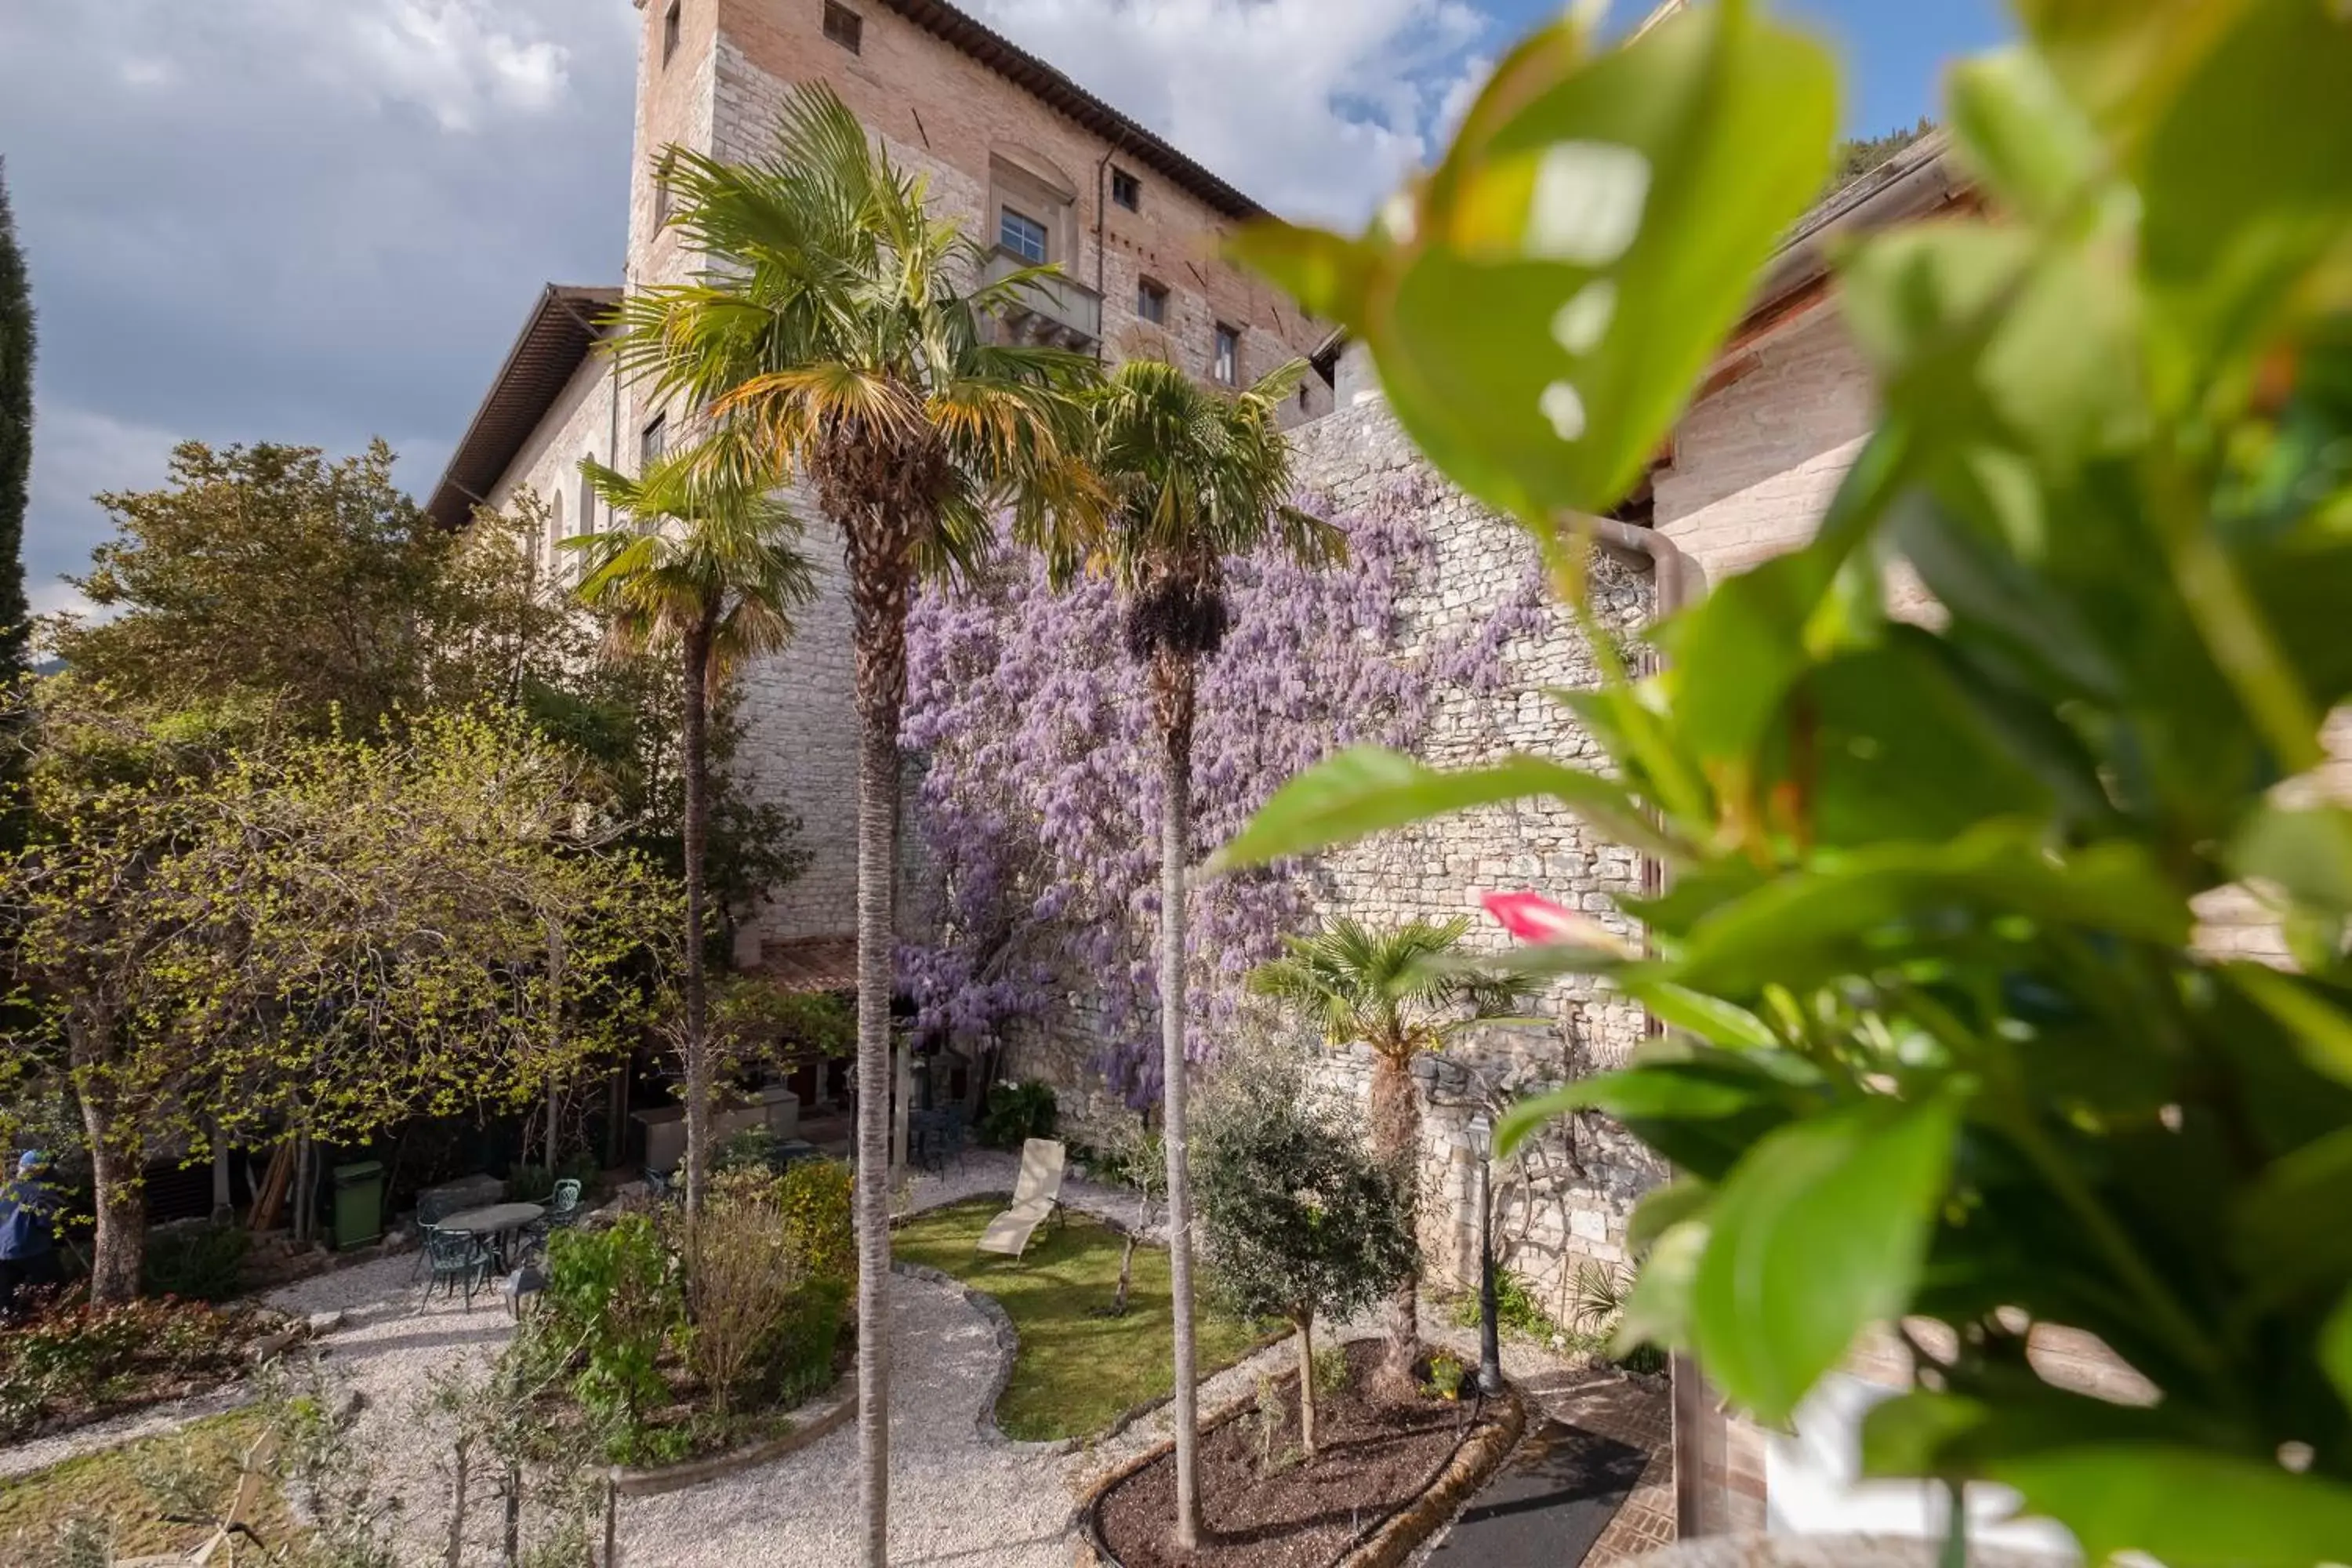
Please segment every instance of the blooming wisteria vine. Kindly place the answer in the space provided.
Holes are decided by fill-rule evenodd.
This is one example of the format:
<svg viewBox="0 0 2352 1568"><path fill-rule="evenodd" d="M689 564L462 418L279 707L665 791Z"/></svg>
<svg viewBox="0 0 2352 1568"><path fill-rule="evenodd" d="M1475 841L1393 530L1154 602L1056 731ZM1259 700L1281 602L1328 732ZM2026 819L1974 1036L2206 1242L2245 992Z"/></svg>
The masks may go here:
<svg viewBox="0 0 2352 1568"><path fill-rule="evenodd" d="M923 598L911 619L904 743L926 762L918 821L940 899L936 942L900 950L901 984L921 1007L919 1026L975 1038L1028 1023L1077 1025L1104 1042L1100 1064L1113 1089L1139 1105L1157 1096L1158 745L1142 666L1126 657L1119 603L1108 582L1087 578L1056 594L1038 563L1013 556L985 590ZM1271 552L1230 563L1231 625L1223 651L1203 666L1194 748L1194 824L1202 850L1230 837L1286 779L1339 747L1366 742L1414 750L1440 690L1497 689L1509 638L1545 624L1540 579L1531 567L1522 592L1468 630L1407 647L1399 600L1436 553L1420 522L1436 496L1427 481L1393 486L1360 514L1334 519L1349 536L1349 562L1318 574ZM1306 912L1306 888L1278 868L1200 884L1190 900L1193 980L1187 1047L1197 1060L1236 1018L1248 970L1272 957Z"/></svg>

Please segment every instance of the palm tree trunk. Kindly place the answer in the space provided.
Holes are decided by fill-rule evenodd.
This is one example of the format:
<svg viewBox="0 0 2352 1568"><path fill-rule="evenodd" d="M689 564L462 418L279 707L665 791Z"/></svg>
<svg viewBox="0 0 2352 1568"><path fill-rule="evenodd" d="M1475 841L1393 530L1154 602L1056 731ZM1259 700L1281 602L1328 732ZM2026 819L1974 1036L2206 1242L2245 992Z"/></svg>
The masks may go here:
<svg viewBox="0 0 2352 1568"><path fill-rule="evenodd" d="M866 1521L864 1560L868 1568L887 1568L889 1192L888 1188L891 1060L890 1032L898 742L895 703L887 715L866 711L862 726L858 820L858 1020L856 1175L859 1257L857 1311L861 1502Z"/></svg>
<svg viewBox="0 0 2352 1568"><path fill-rule="evenodd" d="M1411 1071L1411 1056L1375 1047L1370 1090L1370 1133L1374 1158L1395 1172L1409 1199L1418 1194L1421 1115ZM1419 1355L1418 1323L1418 1268L1400 1280L1381 1307L1386 1345L1377 1379L1391 1395L1408 1393L1418 1384L1415 1374Z"/></svg>
<svg viewBox="0 0 2352 1568"><path fill-rule="evenodd" d="M683 764L685 795L684 865L687 888L686 1005L687 1140L685 1185L687 1216L691 1221L701 1213L709 1166L712 1088L708 1044L705 910L709 799L708 760L708 689L711 653L710 629L703 625L691 629L684 639ZM553 1126L550 1123L550 1166L553 1164Z"/></svg>
<svg viewBox="0 0 2352 1568"><path fill-rule="evenodd" d="M1192 730L1192 670L1189 660L1162 653L1156 665L1163 725L1160 994L1163 1058L1163 1135L1167 1166L1173 1342L1177 1547L1187 1552L1196 1549L1199 1535L1197 1373L1186 1111L1186 879L1190 835L1190 750Z"/></svg>

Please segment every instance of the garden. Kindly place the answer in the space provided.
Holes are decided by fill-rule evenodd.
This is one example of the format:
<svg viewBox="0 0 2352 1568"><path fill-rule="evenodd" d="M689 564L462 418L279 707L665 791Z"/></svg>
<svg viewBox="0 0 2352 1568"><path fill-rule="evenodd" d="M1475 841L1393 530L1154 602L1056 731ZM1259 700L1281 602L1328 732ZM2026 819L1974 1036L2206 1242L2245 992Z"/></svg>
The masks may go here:
<svg viewBox="0 0 2352 1568"><path fill-rule="evenodd" d="M1852 243L1837 276L1885 406L1814 539L1687 605L1633 658L1589 595L1591 539L1653 464L1829 163L1836 73L1819 43L1735 3L1692 9L1606 47L1582 6L1504 60L1440 165L1359 237L1267 224L1241 248L1308 310L1361 336L1407 434L1466 493L1524 525L1598 672L1559 700L1598 767L1522 754L1447 772L1415 759L1431 662L1397 674L1379 581L1416 542L1297 501L1278 423L1296 367L1228 398L1154 361L1100 368L988 333L1034 277L966 287L982 258L822 88L792 94L771 163L680 163L673 218L719 281L633 293L616 318L623 369L709 416L696 440L635 475L590 473L604 500L662 526L580 537L577 603L546 604L527 518L441 539L389 485L389 456L183 447L169 490L126 498L85 589L121 616L57 630L72 668L29 683L9 713L23 842L0 865L14 978L5 1131L67 1149L89 1181L90 1266L78 1295L0 1343L0 1424L32 1436L234 1382L265 1321L247 1308L147 1304L150 1176L243 1139L296 1163L414 1117L546 1113L545 1168L560 1163L558 1100L665 1040L688 1133L674 1200L630 1195L510 1274L513 1319L403 1299L398 1257L304 1286L376 1292L339 1344L391 1373L445 1360L364 1411L311 1363L257 1373L253 1413L0 1486L38 1562L278 1531L280 1561L374 1568L437 1536L449 1562L578 1562L628 1528L651 1561L794 1531L845 1562L908 1534L992 1529L1019 1509L1059 1555L1072 1489L1097 1551L1124 1564L1324 1562L1437 1523L1506 1458L1525 1402L1423 1339L1418 1066L1574 974L1641 1005L1660 1031L1630 1065L1524 1099L1493 1132L1502 1159L1564 1120L1605 1112L1673 1169L1633 1215L1638 1273L1588 1275L1570 1324L1502 1286L1520 1327L1641 1370L1679 1352L1755 1423L1785 1425L1874 1325L1895 1325L1912 1380L1863 1426L1864 1469L1948 1492L1951 1558L1965 1557L1969 1489L1996 1484L2072 1531L2092 1561L2334 1563L2352 1523L2352 812L2298 792L2352 686L2341 608L2352 586L2352 34L2337 6L2253 0L2222 6L2021 6L2027 44L1955 74L1953 142L1985 204ZM856 622L863 889L854 1165L719 1156L710 1115L736 1042L726 927L759 895L727 880L791 835L729 807L727 677L785 643L813 580L772 493L806 478L841 522ZM1139 1215L1124 1235L1020 1174L1013 1205L893 1205L890 964L902 738L930 751L948 941L903 954L915 1029L992 1034L1084 973L1115 1037L1097 1063L1159 1141L1109 1152ZM1540 798L1645 857L1641 942L1531 892L1488 900L1522 949L1470 962L1462 921L1316 921L1286 866L1433 816ZM728 1491L621 1503L622 1480L800 1436L810 1446ZM2029 1352L2046 1329L2091 1336L2154 1397L2099 1399L2045 1378ZM2248 888L2277 919L2282 963L2201 948L2199 912ZM234 568L298 535L330 568L280 597ZM1368 1050L1366 1104L1327 1090L1318 1049ZM1903 565L1939 608L1916 624L1885 613L1885 573ZM794 1426L855 1372L857 1432ZM992 1444L987 1426L1100 1448L1081 1461ZM142 1519L110 1540L75 1518L137 1494ZM1360 681L1324 681L1301 646L1359 650ZM1038 1098L1008 1090L993 1135L1039 1131ZM1485 679L1483 634L1427 657ZM1072 679L1125 649L1116 701Z"/></svg>

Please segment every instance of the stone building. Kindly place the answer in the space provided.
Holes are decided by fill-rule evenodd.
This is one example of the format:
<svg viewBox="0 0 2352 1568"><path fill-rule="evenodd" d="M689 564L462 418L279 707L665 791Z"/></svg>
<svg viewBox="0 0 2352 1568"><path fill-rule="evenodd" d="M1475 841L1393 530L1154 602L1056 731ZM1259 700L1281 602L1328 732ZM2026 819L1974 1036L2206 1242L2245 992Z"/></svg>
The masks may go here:
<svg viewBox="0 0 2352 1568"><path fill-rule="evenodd" d="M662 172L672 148L737 161L764 154L789 85L820 80L837 91L901 166L925 180L931 205L992 246L990 272L1045 261L1064 274L1010 330L1114 360L1149 349L1217 384L1242 384L1310 351L1326 334L1277 291L1221 257L1222 239L1264 209L1174 146L943 0L634 0L642 16L627 255L618 287L550 287L542 293L428 502L432 515L454 528L482 503L502 510L527 488L547 506L552 536L611 524L578 471L583 458L635 472L671 438L674 411L656 406L595 351L601 318L626 289L689 277L695 259L663 225L669 200ZM844 977L855 923L856 754L849 626L840 543L812 504L800 507L821 590L790 650L746 673L742 767L755 792L782 798L801 819L811 867L788 892L744 924L739 961ZM1308 375L1286 417L1299 423L1331 409L1328 379Z"/></svg>

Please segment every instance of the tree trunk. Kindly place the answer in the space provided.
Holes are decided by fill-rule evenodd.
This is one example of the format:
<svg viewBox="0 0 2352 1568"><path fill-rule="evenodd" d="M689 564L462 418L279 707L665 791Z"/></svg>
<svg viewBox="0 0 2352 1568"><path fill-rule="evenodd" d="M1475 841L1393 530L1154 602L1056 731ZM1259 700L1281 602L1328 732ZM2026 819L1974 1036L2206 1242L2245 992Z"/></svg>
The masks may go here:
<svg viewBox="0 0 2352 1568"><path fill-rule="evenodd" d="M505 1568L517 1568L520 1561L520 1514L522 1496L521 1470L519 1463L509 1460L504 1479L502 1553Z"/></svg>
<svg viewBox="0 0 2352 1568"><path fill-rule="evenodd" d="M1312 1319L1311 1315L1297 1321L1296 1340L1298 1358L1300 1430L1302 1455L1310 1461L1317 1454Z"/></svg>
<svg viewBox="0 0 2352 1568"><path fill-rule="evenodd" d="M685 639L682 739L685 795L684 863L687 889L686 1004L687 1145L684 1189L687 1216L690 1223L700 1215L709 1163L711 1081L707 1034L705 892L709 801L708 758L708 689L711 647L709 626L693 627ZM550 1125L551 1169L553 1130Z"/></svg>
<svg viewBox="0 0 2352 1568"><path fill-rule="evenodd" d="M81 1105L93 1165L95 1223L89 1298L92 1305L114 1305L136 1300L142 1292L146 1230L146 1202L142 1172L136 1162L127 1157L115 1142L115 1116L110 1108L85 1094Z"/></svg>
<svg viewBox="0 0 2352 1568"><path fill-rule="evenodd" d="M859 788L858 999L856 1191L859 1261L857 1326L861 1500L866 1524L863 1562L870 1568L887 1568L889 1186L892 1058L890 1017L898 759L897 707L885 717L868 711L863 724Z"/></svg>
<svg viewBox="0 0 2352 1568"><path fill-rule="evenodd" d="M1108 1315L1115 1318L1125 1316L1129 1310L1132 1263L1138 1245L1138 1237L1132 1232L1125 1237L1118 1282Z"/></svg>
<svg viewBox="0 0 2352 1568"><path fill-rule="evenodd" d="M1374 1158L1396 1173L1412 1210L1417 1216L1421 1116L1411 1069L1411 1054L1375 1048L1370 1091L1370 1133ZM1399 1281L1383 1303L1381 1313L1386 1343L1376 1380L1391 1397L1409 1394L1417 1387L1418 1338L1418 1251L1416 1247L1416 1268Z"/></svg>
<svg viewBox="0 0 2352 1568"><path fill-rule="evenodd" d="M470 1447L469 1442L460 1439L455 1449L451 1514L445 1559L445 1568L462 1568L464 1547L464 1532L467 1506Z"/></svg>
<svg viewBox="0 0 2352 1568"><path fill-rule="evenodd" d="M1192 673L1190 662L1162 655L1157 670L1163 712L1160 1000L1163 1056L1163 1134L1167 1169L1174 1375L1173 1400L1176 1471L1175 1541L1180 1551L1194 1551L1199 1540L1197 1374L1186 1110L1186 878L1190 836L1190 752L1192 724Z"/></svg>

